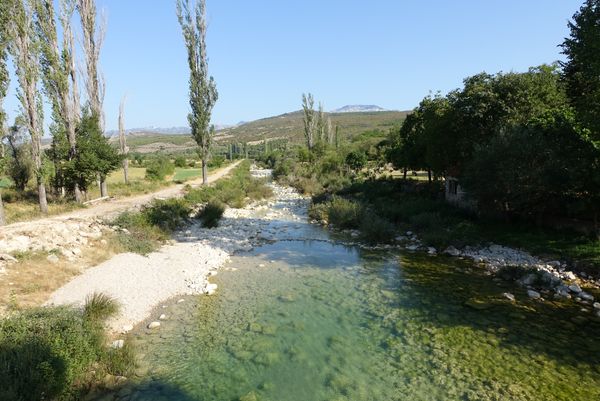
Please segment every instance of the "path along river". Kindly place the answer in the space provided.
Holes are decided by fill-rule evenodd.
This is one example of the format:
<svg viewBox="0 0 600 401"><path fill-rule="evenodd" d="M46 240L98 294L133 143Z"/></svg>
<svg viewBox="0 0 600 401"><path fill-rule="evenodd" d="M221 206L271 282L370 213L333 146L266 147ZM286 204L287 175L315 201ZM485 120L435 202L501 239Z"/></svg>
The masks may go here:
<svg viewBox="0 0 600 401"><path fill-rule="evenodd" d="M306 221L306 201L276 186L276 198L267 208L255 208L252 222L265 218L253 249L236 253L211 281L219 286L215 295L174 299L160 305L152 315L166 314L159 329L146 329L147 322L138 326L127 340L134 343L140 360L136 377L101 400L305 401L340 400L366 401L421 400L600 400L600 322L596 318L580 319L580 305L532 300L512 283L492 279L479 267L460 259L426 255L391 249L369 249ZM501 295L508 290L517 295L514 303Z"/></svg>

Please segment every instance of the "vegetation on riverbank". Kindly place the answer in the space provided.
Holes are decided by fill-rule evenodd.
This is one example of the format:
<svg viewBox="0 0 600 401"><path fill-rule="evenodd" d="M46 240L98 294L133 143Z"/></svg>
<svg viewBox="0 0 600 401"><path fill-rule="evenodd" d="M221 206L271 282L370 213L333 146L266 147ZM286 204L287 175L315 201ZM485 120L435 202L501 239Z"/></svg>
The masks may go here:
<svg viewBox="0 0 600 401"><path fill-rule="evenodd" d="M115 219L111 224L119 228L116 234L116 238L121 251L147 254L158 248L171 237L172 233L195 217L203 220L203 224L207 227L215 227L223 214L225 206L237 208L243 207L250 201L260 200L270 197L272 193L262 180L253 178L249 172L250 162L244 161L234 169L229 176L218 181L212 185L204 186L194 189L189 188L183 198L179 199L156 200L138 212L124 212Z"/></svg>
<svg viewBox="0 0 600 401"><path fill-rule="evenodd" d="M134 367L133 351L128 344L121 348L108 347L103 327L104 321L117 312L118 307L113 300L101 294L95 294L87 300L83 310L68 307L36 308L14 314L0 322L0 399L8 401L49 399L56 400L74 400L79 399L108 375L119 376L129 375Z"/></svg>

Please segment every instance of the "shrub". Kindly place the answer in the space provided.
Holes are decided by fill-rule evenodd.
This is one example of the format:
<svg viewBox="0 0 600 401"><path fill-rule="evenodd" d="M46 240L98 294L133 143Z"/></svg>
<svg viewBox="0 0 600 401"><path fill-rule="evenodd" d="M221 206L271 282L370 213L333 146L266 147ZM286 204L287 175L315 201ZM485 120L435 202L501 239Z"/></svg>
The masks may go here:
<svg viewBox="0 0 600 401"><path fill-rule="evenodd" d="M210 159L208 163L208 167L214 168L218 168L222 166L226 160L224 156L218 155L219 156L214 156Z"/></svg>
<svg viewBox="0 0 600 401"><path fill-rule="evenodd" d="M160 200L154 200L149 206L145 207L141 212L150 225L156 226L168 233L172 232L181 226L184 221L188 218L190 210L187 202L183 199L174 199Z"/></svg>
<svg viewBox="0 0 600 401"><path fill-rule="evenodd" d="M174 166L180 168L185 168L187 164L186 158L182 156L179 156L175 158L174 162Z"/></svg>
<svg viewBox="0 0 600 401"><path fill-rule="evenodd" d="M353 170L358 171L362 169L366 166L367 162L367 155L363 152L356 150L351 152L347 155L345 160L345 164Z"/></svg>
<svg viewBox="0 0 600 401"><path fill-rule="evenodd" d="M329 222L337 227L341 229L351 229L356 228L360 225L362 208L358 202L353 201L338 197L334 197L329 203L327 213Z"/></svg>
<svg viewBox="0 0 600 401"><path fill-rule="evenodd" d="M377 215L371 212L363 213L360 223L361 236L366 242L374 244L379 243L388 243L394 241L394 232L395 234L394 226Z"/></svg>
<svg viewBox="0 0 600 401"><path fill-rule="evenodd" d="M167 157L160 157L155 159L154 159L147 164L146 171L146 178L153 181L157 181L164 180L166 176L174 173L174 166Z"/></svg>
<svg viewBox="0 0 600 401"><path fill-rule="evenodd" d="M440 229L444 226L444 222L439 212L423 212L410 217L409 220L414 229L419 230L425 230L434 228L436 229Z"/></svg>
<svg viewBox="0 0 600 401"><path fill-rule="evenodd" d="M329 203L316 203L313 201L308 210L308 214L310 218L319 222L328 222L328 215Z"/></svg>
<svg viewBox="0 0 600 401"><path fill-rule="evenodd" d="M218 222L222 217L224 213L225 209L225 205L218 201L213 200L207 203L200 212L197 217L201 219L203 227L210 228L214 228L218 226Z"/></svg>
<svg viewBox="0 0 600 401"><path fill-rule="evenodd" d="M102 378L106 373L117 374L130 371L134 363L132 349L110 351L106 349L103 329L101 324L93 323L80 311L73 308L59 307L55 308L38 308L25 311L0 321L0 398L4 401L56 399L61 400L81 399L84 392L95 378ZM102 315L106 316L107 309L102 307Z"/></svg>
<svg viewBox="0 0 600 401"><path fill-rule="evenodd" d="M156 249L160 243L168 238L168 235L158 227L151 225L142 213L128 212L124 212L115 219L112 224L122 229L126 229L128 232L119 231L115 234L118 246L122 248L123 251L137 253L142 255L146 255Z"/></svg>

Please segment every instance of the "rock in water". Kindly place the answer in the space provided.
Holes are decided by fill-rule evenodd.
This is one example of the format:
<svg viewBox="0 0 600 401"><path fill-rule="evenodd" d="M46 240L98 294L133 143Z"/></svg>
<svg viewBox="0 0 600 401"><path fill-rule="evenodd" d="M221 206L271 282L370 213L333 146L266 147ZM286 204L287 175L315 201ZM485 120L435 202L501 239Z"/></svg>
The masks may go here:
<svg viewBox="0 0 600 401"><path fill-rule="evenodd" d="M155 322L151 322L147 327L149 329L155 329L161 326L161 323L157 321L153 321Z"/></svg>
<svg viewBox="0 0 600 401"><path fill-rule="evenodd" d="M541 298L541 294L539 292L532 290L528 290L527 293L530 298L535 299L539 299Z"/></svg>
<svg viewBox="0 0 600 401"><path fill-rule="evenodd" d="M218 287L217 284L210 283L206 285L204 292L207 295L213 295L216 291Z"/></svg>
<svg viewBox="0 0 600 401"><path fill-rule="evenodd" d="M513 294L506 292L502 294L504 295L503 296L509 300L513 302L515 301L515 296Z"/></svg>

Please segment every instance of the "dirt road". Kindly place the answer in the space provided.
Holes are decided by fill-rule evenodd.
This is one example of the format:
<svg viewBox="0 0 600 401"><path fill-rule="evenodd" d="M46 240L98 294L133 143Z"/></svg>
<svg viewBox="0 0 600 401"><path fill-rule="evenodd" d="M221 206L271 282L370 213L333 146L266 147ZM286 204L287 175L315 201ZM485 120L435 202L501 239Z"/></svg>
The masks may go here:
<svg viewBox="0 0 600 401"><path fill-rule="evenodd" d="M126 210L137 208L150 202L155 199L164 199L182 196L185 185L190 185L194 187L202 186L202 179L200 178L183 184L179 184L165 188L153 193L105 201L79 210L35 220L15 223L0 228L0 233L5 234L13 230L20 231L29 227L44 225L48 223L56 222L73 219L108 218L112 217ZM242 161L238 161L218 170L209 175L208 182L212 183L225 176Z"/></svg>

